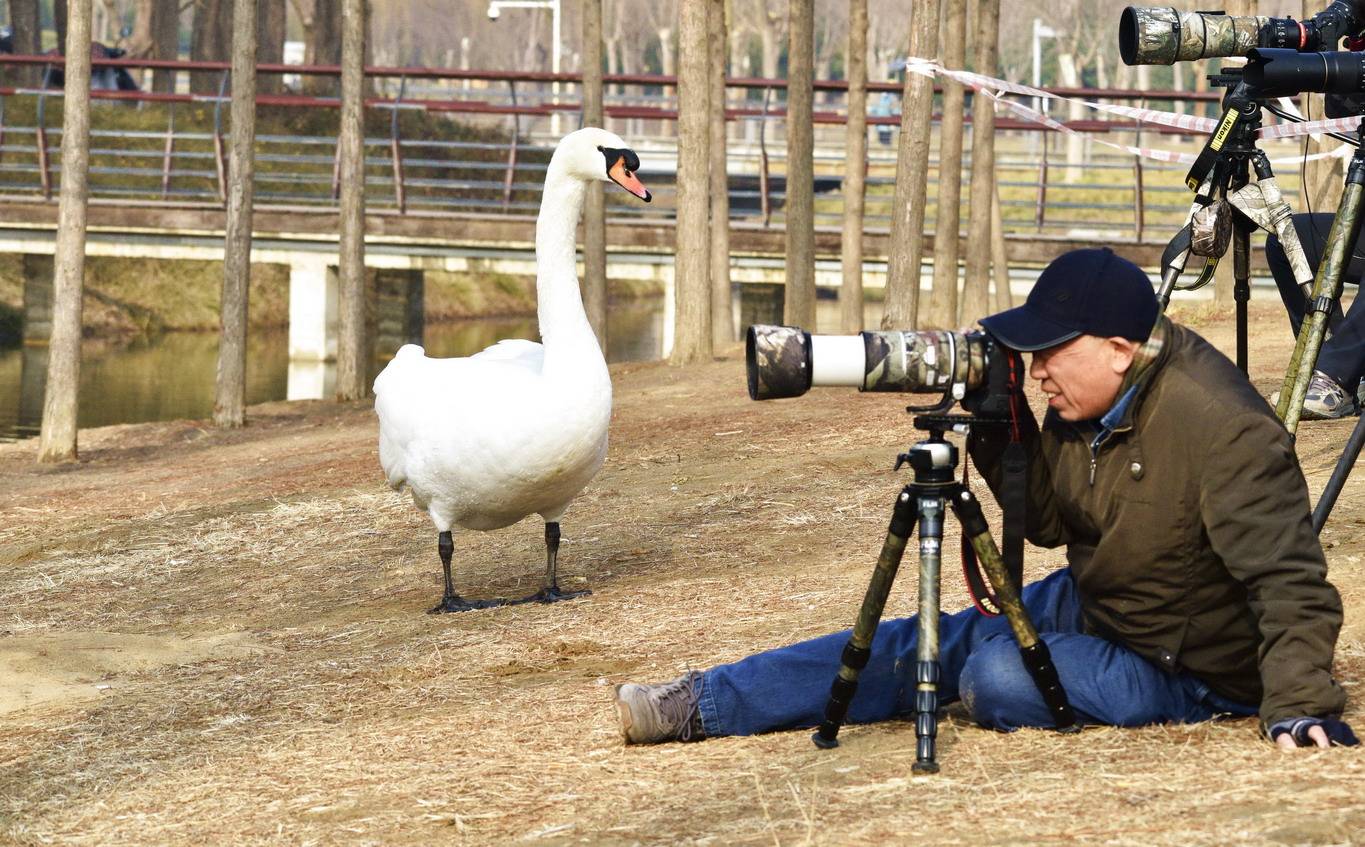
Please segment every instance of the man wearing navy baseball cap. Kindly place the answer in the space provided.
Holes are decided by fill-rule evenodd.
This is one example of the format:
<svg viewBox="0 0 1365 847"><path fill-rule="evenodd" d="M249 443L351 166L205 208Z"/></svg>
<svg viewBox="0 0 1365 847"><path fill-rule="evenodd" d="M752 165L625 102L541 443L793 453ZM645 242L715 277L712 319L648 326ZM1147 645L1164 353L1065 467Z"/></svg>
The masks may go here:
<svg viewBox="0 0 1365 847"><path fill-rule="evenodd" d="M1105 248L1067 252L1044 269L1023 305L980 321L1001 344L1032 355L1028 372L1046 394L1048 410L1040 427L1026 407L1016 435L985 427L969 441L970 453L998 498L1001 494L1003 455L1015 436L1028 456L1026 532L1034 546L1066 548L1068 566L1023 589L1023 600L1053 659L1072 706L1083 723L1123 726L1202 721L1217 715L1260 716L1263 731L1283 748L1358 744L1342 716L1347 696L1332 675L1333 651L1343 616L1339 594L1326 580L1326 560L1310 521L1306 485L1284 426L1233 363L1192 331L1160 317L1151 282L1138 267ZM658 685L624 684L615 691L623 735L628 743L687 740L817 725L822 718L831 672L839 667L845 632L768 651ZM961 699L977 723L998 729L1051 725L1051 714L1022 664L1004 618L985 618L970 608L940 621L940 702ZM911 617L881 622L848 715L851 722L876 721L911 712L918 622Z"/></svg>

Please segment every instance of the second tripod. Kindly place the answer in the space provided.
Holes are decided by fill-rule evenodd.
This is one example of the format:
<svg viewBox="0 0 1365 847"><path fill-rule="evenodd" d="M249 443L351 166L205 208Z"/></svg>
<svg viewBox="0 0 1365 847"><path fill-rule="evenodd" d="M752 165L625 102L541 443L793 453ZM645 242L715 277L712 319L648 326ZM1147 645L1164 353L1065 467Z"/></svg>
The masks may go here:
<svg viewBox="0 0 1365 847"><path fill-rule="evenodd" d="M1023 605L1019 591L989 531L979 503L963 483L957 481L958 448L944 439L944 432L956 426L982 423L971 416L916 416L915 427L929 431L929 439L917 443L897 459L897 468L909 464L915 477L897 496L888 533L850 638L845 647L822 722L812 739L822 749L837 746L837 735L856 691L859 675L870 659L872 642L911 533L918 522L920 571L919 582L915 712L916 716L917 757L912 770L923 773L937 772L936 747L939 673L940 569L945 508L950 507L958 518L990 582L1019 645L1022 658L1059 731L1077 729L1075 718L1045 643L1039 637Z"/></svg>

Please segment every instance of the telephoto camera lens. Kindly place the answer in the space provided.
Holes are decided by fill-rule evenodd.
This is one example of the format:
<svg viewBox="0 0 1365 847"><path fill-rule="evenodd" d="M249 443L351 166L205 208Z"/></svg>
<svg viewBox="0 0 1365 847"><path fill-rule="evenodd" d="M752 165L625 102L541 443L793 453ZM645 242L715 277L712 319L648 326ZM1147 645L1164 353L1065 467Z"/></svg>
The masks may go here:
<svg viewBox="0 0 1365 847"><path fill-rule="evenodd" d="M756 401L801 396L814 386L856 387L861 391L955 394L956 399L985 383L991 345L985 332L918 331L866 331L854 336L815 336L798 327L753 325L746 334L746 360L749 396Z"/></svg>
<svg viewBox="0 0 1365 847"><path fill-rule="evenodd" d="M1168 65L1181 61L1244 55L1249 50L1262 44L1262 30L1273 22L1280 25L1267 28L1267 36L1274 39L1276 31L1281 30L1285 43L1270 43L1265 46L1298 47L1301 30L1296 21L1258 16L1237 16L1208 12L1184 12L1168 7L1130 7L1122 12L1119 28L1119 46L1122 59L1128 65Z"/></svg>
<svg viewBox="0 0 1365 847"><path fill-rule="evenodd" d="M1243 72L1243 79L1254 88L1260 96L1286 96L1304 92L1316 92L1336 94L1354 94L1365 91L1365 54L1350 51L1301 53L1290 49L1259 48L1249 51L1247 64Z"/></svg>

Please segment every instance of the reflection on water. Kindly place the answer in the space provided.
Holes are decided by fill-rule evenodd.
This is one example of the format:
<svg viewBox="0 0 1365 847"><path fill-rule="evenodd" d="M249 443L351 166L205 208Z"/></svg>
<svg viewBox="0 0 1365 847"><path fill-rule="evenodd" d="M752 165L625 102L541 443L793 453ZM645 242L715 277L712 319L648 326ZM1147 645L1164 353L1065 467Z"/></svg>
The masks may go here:
<svg viewBox="0 0 1365 847"><path fill-rule="evenodd" d="M216 333L170 333L124 345L92 340L82 345L79 427L158 420L208 418L212 413L218 337ZM253 332L247 346L247 403L330 397L334 389L335 363L289 362L287 331ZM40 424L48 355L45 346L0 351L0 441L37 435ZM655 360L665 354L664 300L658 299L613 304L609 310L607 356L610 362ZM441 357L465 356L505 338L539 338L534 317L446 322L425 327L423 343L429 355ZM781 323L781 286L746 285L734 296L734 312L740 329L752 323ZM817 332L838 333L839 313L836 301L824 299L817 301ZM377 340L371 379L406 339L383 333ZM881 303L868 304L866 326L875 327L881 315Z"/></svg>
<svg viewBox="0 0 1365 847"><path fill-rule="evenodd" d="M83 343L79 403L79 428L156 420L208 418L212 414L218 333L168 333L124 345L95 340ZM247 345L247 402L328 397L334 391L335 363L289 363L286 330L252 332ZM46 346L0 351L0 441L36 436L40 427L48 354ZM661 299L612 305L608 319L608 361L639 361L659 358L662 354L663 306ZM423 344L431 356L466 356L504 338L538 338L536 319L530 317L459 321L427 325ZM377 338L372 378L393 354L404 338Z"/></svg>

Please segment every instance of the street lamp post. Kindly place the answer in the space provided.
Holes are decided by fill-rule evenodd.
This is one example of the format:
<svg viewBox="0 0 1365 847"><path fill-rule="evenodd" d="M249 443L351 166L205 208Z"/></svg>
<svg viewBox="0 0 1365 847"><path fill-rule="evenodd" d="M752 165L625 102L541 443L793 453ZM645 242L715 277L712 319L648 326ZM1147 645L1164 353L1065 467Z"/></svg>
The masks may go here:
<svg viewBox="0 0 1365 847"><path fill-rule="evenodd" d="M549 8L552 14L552 73L559 74L561 66L561 0L490 0L487 11L488 19L496 21L503 9L518 8ZM551 132L557 139L561 134L559 110L555 109L551 115ZM552 104L558 105L559 101L560 84L557 80L552 83Z"/></svg>

